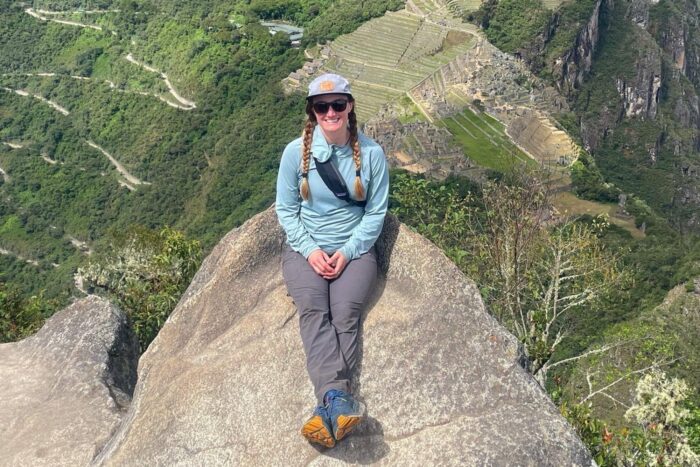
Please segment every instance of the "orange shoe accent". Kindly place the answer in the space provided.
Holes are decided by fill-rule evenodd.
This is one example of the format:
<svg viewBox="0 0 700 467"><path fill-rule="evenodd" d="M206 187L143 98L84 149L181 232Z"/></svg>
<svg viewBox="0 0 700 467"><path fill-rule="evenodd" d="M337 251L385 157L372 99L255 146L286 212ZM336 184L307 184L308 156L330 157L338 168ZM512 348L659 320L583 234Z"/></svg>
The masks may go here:
<svg viewBox="0 0 700 467"><path fill-rule="evenodd" d="M359 424L363 417L357 416L353 416L339 415L337 421L337 427L335 435L335 439L339 441L347 435Z"/></svg>
<svg viewBox="0 0 700 467"><path fill-rule="evenodd" d="M311 442L330 448L334 447L336 442L332 435L324 424L321 416L315 415L308 420L303 426L300 433Z"/></svg>

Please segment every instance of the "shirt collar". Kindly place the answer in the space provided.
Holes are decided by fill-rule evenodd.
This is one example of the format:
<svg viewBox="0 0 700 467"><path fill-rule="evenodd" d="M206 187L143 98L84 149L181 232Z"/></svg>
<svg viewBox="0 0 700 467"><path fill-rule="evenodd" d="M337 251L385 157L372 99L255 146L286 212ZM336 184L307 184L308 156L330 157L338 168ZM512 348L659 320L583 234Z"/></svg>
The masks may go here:
<svg viewBox="0 0 700 467"><path fill-rule="evenodd" d="M341 146L334 145L327 142L323 134L319 125L316 125L314 131L311 149L314 157L321 162L325 162L331 158L334 154L339 157L352 155L352 151L349 145Z"/></svg>

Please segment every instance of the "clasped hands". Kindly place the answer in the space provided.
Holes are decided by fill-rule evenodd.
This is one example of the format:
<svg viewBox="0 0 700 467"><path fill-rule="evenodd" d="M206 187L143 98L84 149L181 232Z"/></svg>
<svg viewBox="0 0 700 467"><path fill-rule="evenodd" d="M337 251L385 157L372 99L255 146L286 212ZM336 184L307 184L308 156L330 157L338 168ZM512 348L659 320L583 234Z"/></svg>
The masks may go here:
<svg viewBox="0 0 700 467"><path fill-rule="evenodd" d="M311 253L307 259L308 262L315 272L325 279L330 280L338 278L346 266L348 262L344 255L340 251L336 251L330 258L323 250L317 249Z"/></svg>

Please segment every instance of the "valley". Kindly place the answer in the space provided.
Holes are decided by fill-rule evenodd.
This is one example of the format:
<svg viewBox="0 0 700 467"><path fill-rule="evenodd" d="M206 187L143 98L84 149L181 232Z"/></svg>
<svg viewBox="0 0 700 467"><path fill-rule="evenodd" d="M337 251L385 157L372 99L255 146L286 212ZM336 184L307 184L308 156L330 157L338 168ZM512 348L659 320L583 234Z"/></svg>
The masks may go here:
<svg viewBox="0 0 700 467"><path fill-rule="evenodd" d="M496 1L484 5L478 0L339 1L117 2L84 3L60 1L0 4L0 262L0 290L51 301L52 311L91 290L78 272L109 258L133 231L155 243L166 227L200 242L206 255L226 233L272 205L281 150L301 132L307 84L322 72L340 73L350 79L362 130L384 147L396 180L410 180L418 187L434 189L424 200L452 203L471 189L468 201L481 204L479 189L487 181L507 179L513 172L537 171L549 188L553 207L536 212L550 227L567 220L600 229L596 235L629 276L612 297L576 310L558 329L566 339L554 356L561 361L623 339L649 343L632 356L622 353L585 360L552 372L546 389L554 396L580 401L595 391L586 387L586 374L593 383L649 367L655 358L672 374L691 377L694 347L676 339L671 350L663 343L682 326L675 313L685 313L695 323L693 279L700 276L700 241L697 236L698 206L698 47L691 15L698 7L675 0ZM445 211L409 227L439 235L445 221L456 229L455 242L468 238L460 217L449 218ZM448 246L444 251L467 275L484 274L464 252ZM297 49L283 33L270 34L269 22L291 24L305 35ZM616 423L624 423L622 406L592 398L596 417L615 413ZM629 405L632 382L611 396ZM494 293L478 283L486 304Z"/></svg>

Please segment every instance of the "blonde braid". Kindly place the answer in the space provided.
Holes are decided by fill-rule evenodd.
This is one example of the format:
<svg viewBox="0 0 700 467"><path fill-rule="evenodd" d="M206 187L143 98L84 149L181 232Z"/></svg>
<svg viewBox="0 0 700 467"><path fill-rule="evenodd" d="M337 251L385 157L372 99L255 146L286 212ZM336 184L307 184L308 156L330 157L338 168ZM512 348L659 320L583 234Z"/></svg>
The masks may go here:
<svg viewBox="0 0 700 467"><path fill-rule="evenodd" d="M300 188L300 193L303 199L308 201L310 194L308 180L308 173L309 169L312 135L316 122L309 118L306 123L304 128L302 142L302 180Z"/></svg>
<svg viewBox="0 0 700 467"><path fill-rule="evenodd" d="M353 159L355 163L356 173L355 181L354 185L357 201L361 201L365 199L365 194L360 175L361 173L361 157L360 146L357 129L357 124L354 106L352 110L349 114L349 125L351 145L353 149Z"/></svg>

